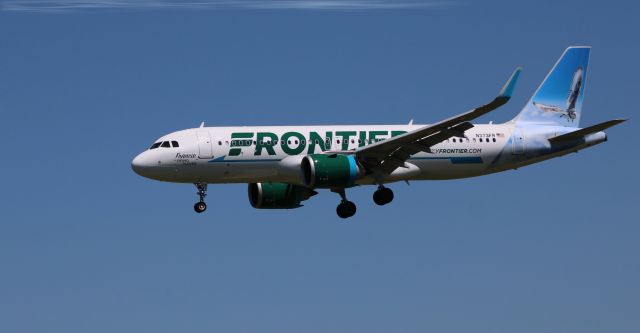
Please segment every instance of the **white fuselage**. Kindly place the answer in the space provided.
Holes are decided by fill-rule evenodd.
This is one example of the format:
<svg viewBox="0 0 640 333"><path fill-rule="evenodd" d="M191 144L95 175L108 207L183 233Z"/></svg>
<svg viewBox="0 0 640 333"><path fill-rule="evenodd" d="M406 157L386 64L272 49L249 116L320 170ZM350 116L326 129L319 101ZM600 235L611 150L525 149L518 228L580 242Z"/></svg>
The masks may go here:
<svg viewBox="0 0 640 333"><path fill-rule="evenodd" d="M279 182L303 185L300 166L301 159L306 155L336 152L347 153L363 146L423 127L425 125L342 125L338 126L272 126L250 127L204 127L183 130L166 135L157 140L159 147L144 151L133 160L132 166L137 173L146 177L158 180L183 183L240 183ZM581 140L553 147L547 139L576 129L554 126L534 126L520 127L513 123L477 125L465 132L465 138L451 138L432 147L431 153L421 152L411 156L405 165L384 178L384 182L413 180L449 179L471 177L515 168L579 150L606 140L606 135L602 132L592 134ZM355 181L357 185L371 184L375 182L373 178L365 176Z"/></svg>

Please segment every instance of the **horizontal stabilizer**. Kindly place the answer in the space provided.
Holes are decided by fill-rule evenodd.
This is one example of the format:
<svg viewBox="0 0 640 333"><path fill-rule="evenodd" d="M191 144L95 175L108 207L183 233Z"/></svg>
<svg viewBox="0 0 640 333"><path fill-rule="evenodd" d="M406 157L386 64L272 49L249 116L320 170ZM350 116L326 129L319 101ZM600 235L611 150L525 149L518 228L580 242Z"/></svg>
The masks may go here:
<svg viewBox="0 0 640 333"><path fill-rule="evenodd" d="M587 135L602 131L606 129L626 121L628 119L615 119L613 120L607 121L599 124L568 133L554 137L553 137L548 140L552 143L557 143L559 142L576 140L580 139Z"/></svg>

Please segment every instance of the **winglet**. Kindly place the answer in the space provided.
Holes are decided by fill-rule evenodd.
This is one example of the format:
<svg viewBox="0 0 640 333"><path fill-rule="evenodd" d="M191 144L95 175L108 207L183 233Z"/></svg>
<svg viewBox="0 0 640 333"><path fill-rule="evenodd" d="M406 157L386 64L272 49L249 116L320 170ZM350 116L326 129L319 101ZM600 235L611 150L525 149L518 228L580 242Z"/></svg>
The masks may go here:
<svg viewBox="0 0 640 333"><path fill-rule="evenodd" d="M465 117L458 119L461 121L467 121L478 117L498 108L499 107L507 103L510 99L514 90L522 68L518 66L512 74L501 90L499 94L490 103L476 108L468 112L463 116Z"/></svg>
<svg viewBox="0 0 640 333"><path fill-rule="evenodd" d="M515 69L515 70L500 92L498 97L509 99L512 95L519 77L523 67L519 67Z"/></svg>
<svg viewBox="0 0 640 333"><path fill-rule="evenodd" d="M203 123L202 121L200 125L199 128L203 128L205 124L204 120Z"/></svg>

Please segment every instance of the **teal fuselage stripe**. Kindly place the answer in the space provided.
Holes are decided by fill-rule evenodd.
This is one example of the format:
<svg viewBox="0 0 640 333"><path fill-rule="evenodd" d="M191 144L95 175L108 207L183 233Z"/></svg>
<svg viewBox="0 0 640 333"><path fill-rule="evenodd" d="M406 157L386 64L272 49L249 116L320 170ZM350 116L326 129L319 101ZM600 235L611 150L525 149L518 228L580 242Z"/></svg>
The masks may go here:
<svg viewBox="0 0 640 333"><path fill-rule="evenodd" d="M482 158L478 156L470 156L466 157L415 157L408 159L411 160L449 160L454 164L482 164L483 162Z"/></svg>
<svg viewBox="0 0 640 333"><path fill-rule="evenodd" d="M225 160L224 157L223 158L219 158L213 159L208 161L208 163L237 163L235 162L242 163L247 163L256 162L254 163L263 162L278 162L282 160L280 159L239 159Z"/></svg>
<svg viewBox="0 0 640 333"><path fill-rule="evenodd" d="M471 156L467 157L413 157L408 160L450 160L454 164L482 164L483 162L482 158L478 156ZM237 159L225 160L223 156L222 158L213 159L208 161L208 163L248 163L255 162L253 163L264 162L278 162L282 159ZM357 169L355 158L352 155L348 156L349 166L350 178L355 180Z"/></svg>

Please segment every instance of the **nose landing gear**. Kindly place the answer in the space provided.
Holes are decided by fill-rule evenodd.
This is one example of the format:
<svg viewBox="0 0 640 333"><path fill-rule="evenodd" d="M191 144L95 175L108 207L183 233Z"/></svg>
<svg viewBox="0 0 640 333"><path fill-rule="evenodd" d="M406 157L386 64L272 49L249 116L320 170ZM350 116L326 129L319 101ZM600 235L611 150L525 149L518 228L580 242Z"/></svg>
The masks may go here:
<svg viewBox="0 0 640 333"><path fill-rule="evenodd" d="M393 200L394 196L393 192L392 190L381 185L378 189L374 192L373 197L374 202L378 205L385 205L389 203Z"/></svg>
<svg viewBox="0 0 640 333"><path fill-rule="evenodd" d="M194 185L196 186L197 190L197 194L199 195L200 201L195 204L194 207L195 212L200 213L204 212L206 210L207 206L204 200L207 194L207 184L205 183L195 183Z"/></svg>
<svg viewBox="0 0 640 333"><path fill-rule="evenodd" d="M201 213L205 211L207 207L206 203L201 201L196 203L195 202L194 209L197 213Z"/></svg>

